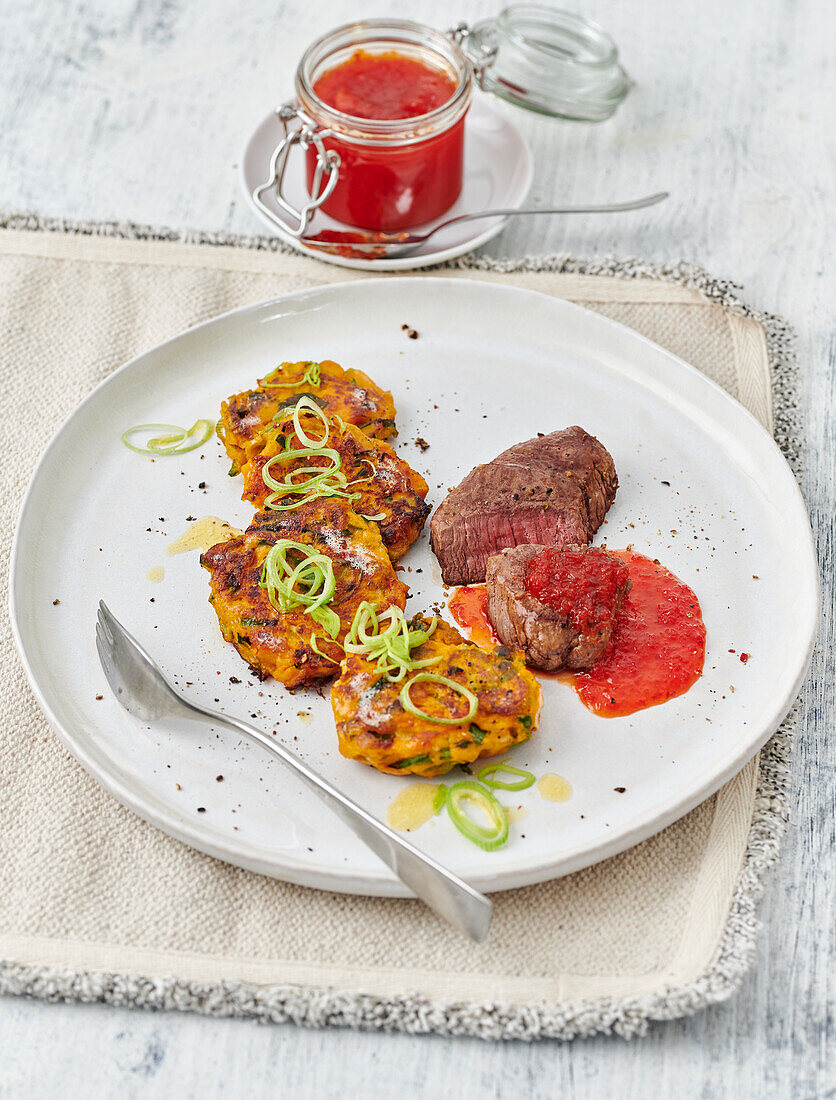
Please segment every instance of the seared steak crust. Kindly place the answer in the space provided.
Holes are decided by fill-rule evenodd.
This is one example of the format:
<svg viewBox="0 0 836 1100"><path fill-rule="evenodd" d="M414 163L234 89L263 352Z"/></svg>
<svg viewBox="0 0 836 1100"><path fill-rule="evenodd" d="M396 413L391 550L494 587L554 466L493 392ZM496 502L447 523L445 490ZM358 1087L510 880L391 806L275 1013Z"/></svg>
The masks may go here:
<svg viewBox="0 0 836 1100"><path fill-rule="evenodd" d="M577 425L515 445L489 463L474 468L442 503L431 519L431 546L440 562L444 583L453 585L483 582L488 558L499 550L523 544L580 545L588 543L603 521L615 497L618 481L612 457L599 441Z"/></svg>
<svg viewBox="0 0 836 1100"><path fill-rule="evenodd" d="M489 615L497 635L506 646L522 650L528 664L535 668L550 671L565 669L577 671L589 668L604 654L610 641L618 613L631 587L624 563L603 549L583 546L563 548L559 551L580 551L595 557L595 568L614 569L619 580L612 605L596 607L594 628L588 631L578 631L567 614L529 594L525 583L530 564L546 547L539 544L506 549L489 558L486 577Z"/></svg>

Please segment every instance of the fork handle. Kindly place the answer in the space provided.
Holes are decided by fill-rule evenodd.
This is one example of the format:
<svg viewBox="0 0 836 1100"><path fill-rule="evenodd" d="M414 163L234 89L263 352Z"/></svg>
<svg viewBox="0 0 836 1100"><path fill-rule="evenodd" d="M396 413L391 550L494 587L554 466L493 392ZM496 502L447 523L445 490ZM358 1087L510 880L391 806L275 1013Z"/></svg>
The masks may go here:
<svg viewBox="0 0 836 1100"><path fill-rule="evenodd" d="M299 776L406 885L436 913L477 942L482 942L487 935L493 906L489 899L412 845L363 809L308 766L294 753L272 739L256 727L239 719L188 703L189 708L201 716L241 733L266 749Z"/></svg>

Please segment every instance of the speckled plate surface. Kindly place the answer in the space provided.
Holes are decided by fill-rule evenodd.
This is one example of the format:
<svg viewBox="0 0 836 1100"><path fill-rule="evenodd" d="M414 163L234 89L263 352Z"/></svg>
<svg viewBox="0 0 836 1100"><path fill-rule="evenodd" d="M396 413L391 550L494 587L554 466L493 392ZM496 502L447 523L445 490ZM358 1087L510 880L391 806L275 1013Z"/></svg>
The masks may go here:
<svg viewBox="0 0 836 1100"><path fill-rule="evenodd" d="M555 298L510 287L430 278L328 286L239 310L194 328L125 365L91 395L57 433L37 468L21 514L13 553L12 612L17 641L36 696L68 749L119 799L160 828L201 850L268 875L345 892L396 895L404 890L387 869L278 763L226 733L149 729L125 714L107 689L94 649L95 607L102 597L187 692L205 704L258 720L379 817L405 781L347 761L338 754L327 691L290 694L274 683L259 684L220 636L196 553L167 557L166 548L193 516L218 515L243 528L252 515L216 441L183 457L149 460L121 447L120 431L144 420L191 424L197 416L214 417L222 398L247 386L282 360L331 358L363 369L396 395L400 452L428 477L433 505L473 466L534 433L578 423L601 438L615 458L622 487L598 538L657 557L696 590L709 637L705 675L686 695L628 718L601 719L586 711L569 686L547 679L541 725L532 740L509 754L514 765L565 776L575 789L570 801L550 804L532 789L504 800L527 810L504 849L487 854L468 844L442 815L411 835L414 841L485 891L517 886L564 874L619 852L680 817L730 778L761 746L789 708L808 663L817 621L817 576L808 520L795 481L771 438L745 410L701 374L628 329ZM425 534L403 561L415 611L445 598ZM146 578L157 565L166 569L160 584ZM404 322L418 330L419 339L406 339Z"/></svg>

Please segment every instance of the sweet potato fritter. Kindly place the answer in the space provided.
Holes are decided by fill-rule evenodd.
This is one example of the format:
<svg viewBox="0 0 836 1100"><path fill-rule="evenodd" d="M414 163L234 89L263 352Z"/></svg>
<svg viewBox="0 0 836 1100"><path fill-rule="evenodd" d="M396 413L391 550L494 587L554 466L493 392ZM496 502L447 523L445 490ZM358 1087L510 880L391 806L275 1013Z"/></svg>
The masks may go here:
<svg viewBox="0 0 836 1100"><path fill-rule="evenodd" d="M390 392L382 390L362 371L351 369L345 370L334 362L325 360L316 365L308 362L283 363L263 379L258 380L258 388L233 395L221 404L221 415L216 429L233 463L231 474L237 473L247 460L260 449L263 430L283 407L295 406L300 396L307 395L330 415L338 415L347 423L355 425L368 435L383 439L396 435L394 402ZM305 380L310 368L319 366L317 384Z"/></svg>
<svg viewBox="0 0 836 1100"><path fill-rule="evenodd" d="M326 447L337 451L342 462L341 471L351 484L344 490L356 496L349 502L354 511L376 523L392 561L400 558L417 538L431 509L425 500L428 490L427 482L393 451L387 443L370 437L354 426L329 417ZM291 450L302 449L306 444L298 439L293 422L293 411L267 428L263 436L263 448L242 467L245 486L242 499L250 501L257 509L271 510L265 503L274 491L266 485L262 474L268 463ZM272 462L268 471L275 481L282 481L296 469L315 467L331 468L332 461L324 456L304 456ZM325 424L314 412L301 412L300 421L303 432L311 439L323 438ZM297 497L285 494L276 503L292 503ZM302 481L306 475L300 474L294 482Z"/></svg>
<svg viewBox="0 0 836 1100"><path fill-rule="evenodd" d="M348 654L343 661L339 679L332 685L331 698L341 754L392 774L442 775L458 764L471 763L481 757L492 756L527 740L536 726L543 696L537 679L526 669L521 653L499 646L488 652L466 641L455 629L440 621L434 634L410 654L416 660L439 656L439 662L421 670L448 678L469 688L478 698L478 708L472 719L459 725L441 725L422 719L405 710L400 701L401 690L414 674L408 673L404 681L392 683L379 671L376 662ZM448 717L468 709L462 695L437 682L418 682L409 692L413 704L425 713ZM429 621L418 616L409 624L416 629L429 626Z"/></svg>
<svg viewBox="0 0 836 1100"><path fill-rule="evenodd" d="M263 563L272 546L283 538L310 546L317 552L327 555L333 562L336 591L328 606L338 614L341 626L336 640L342 642L359 605L365 600L385 600L403 609L408 589L397 577L376 526L356 515L342 498L320 499L288 513L259 513L243 535L218 544L202 555L201 564L210 572L211 602L216 610L224 638L231 642L261 680L271 676L290 688L311 685L334 676L344 652L303 608L282 612L273 607L265 589L259 586ZM310 644L313 634L317 648L329 657L320 656Z"/></svg>

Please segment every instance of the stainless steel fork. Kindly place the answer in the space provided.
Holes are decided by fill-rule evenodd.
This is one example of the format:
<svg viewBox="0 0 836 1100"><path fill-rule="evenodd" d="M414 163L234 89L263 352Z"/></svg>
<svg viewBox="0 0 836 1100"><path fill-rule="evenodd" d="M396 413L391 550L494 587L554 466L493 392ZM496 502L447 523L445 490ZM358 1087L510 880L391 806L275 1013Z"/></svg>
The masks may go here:
<svg viewBox="0 0 836 1100"><path fill-rule="evenodd" d="M420 898L436 913L477 942L485 940L490 923L492 907L490 900L402 838L355 803L305 764L298 756L254 726L237 718L202 707L183 697L168 681L148 653L112 614L104 602L100 601L96 629L96 646L105 675L119 703L130 713L146 722L175 717L186 718L204 725L209 722L227 727L260 744L305 781L376 855Z"/></svg>

